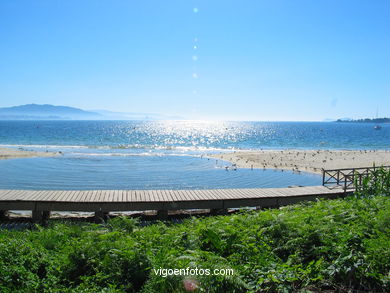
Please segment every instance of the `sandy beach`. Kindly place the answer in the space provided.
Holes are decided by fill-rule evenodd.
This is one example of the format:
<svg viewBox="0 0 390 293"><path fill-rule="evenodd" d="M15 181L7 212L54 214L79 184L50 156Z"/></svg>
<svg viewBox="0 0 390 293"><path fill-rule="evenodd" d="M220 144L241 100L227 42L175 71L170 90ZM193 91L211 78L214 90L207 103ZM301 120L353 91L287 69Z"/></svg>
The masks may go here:
<svg viewBox="0 0 390 293"><path fill-rule="evenodd" d="M300 171L316 173L321 173L321 168L328 169L346 168L369 167L374 165L379 166L390 165L390 150L359 150L355 151L347 150L260 150L258 151L238 151L230 153L221 153L208 156L217 159L221 159L233 163L239 168L257 168L276 169Z"/></svg>
<svg viewBox="0 0 390 293"><path fill-rule="evenodd" d="M57 154L58 153L50 152L41 152L33 151L21 150L6 148L0 148L0 160L5 159L27 158L36 157L47 157L56 156Z"/></svg>

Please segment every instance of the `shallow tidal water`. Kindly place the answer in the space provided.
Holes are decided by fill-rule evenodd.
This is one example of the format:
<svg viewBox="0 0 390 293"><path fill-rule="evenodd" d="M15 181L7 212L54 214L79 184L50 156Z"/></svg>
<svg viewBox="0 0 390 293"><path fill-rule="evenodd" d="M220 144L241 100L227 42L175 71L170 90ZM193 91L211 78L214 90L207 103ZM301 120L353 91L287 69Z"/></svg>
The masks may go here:
<svg viewBox="0 0 390 293"><path fill-rule="evenodd" d="M293 185L320 185L322 178L318 175L307 173L295 173L289 171L254 169L233 169L230 163L219 160L188 156L111 156L65 155L60 157L46 158L13 159L0 161L0 189L7 189L85 189L200 189L282 187Z"/></svg>

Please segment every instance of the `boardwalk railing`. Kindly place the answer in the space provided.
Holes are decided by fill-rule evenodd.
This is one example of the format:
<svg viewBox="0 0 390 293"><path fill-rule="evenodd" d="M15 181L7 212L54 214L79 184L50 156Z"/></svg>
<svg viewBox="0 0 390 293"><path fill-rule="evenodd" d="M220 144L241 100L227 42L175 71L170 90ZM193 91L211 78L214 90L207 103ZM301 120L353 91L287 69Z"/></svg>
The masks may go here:
<svg viewBox="0 0 390 293"><path fill-rule="evenodd" d="M363 179L364 178L374 173L377 169L383 168L386 170L390 170L390 166L384 166L378 167L374 166L372 167L350 168L337 169L333 169L329 170L322 169L323 181L322 185L325 186L332 185L343 186L344 191L348 191L346 190L354 187L355 180L361 184Z"/></svg>

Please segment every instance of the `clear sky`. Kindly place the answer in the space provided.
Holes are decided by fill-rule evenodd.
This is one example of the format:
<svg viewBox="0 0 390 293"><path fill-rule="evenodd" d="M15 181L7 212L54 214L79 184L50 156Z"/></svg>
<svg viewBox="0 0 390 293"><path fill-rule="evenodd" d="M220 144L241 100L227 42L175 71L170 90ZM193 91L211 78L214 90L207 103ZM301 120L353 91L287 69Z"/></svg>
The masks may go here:
<svg viewBox="0 0 390 293"><path fill-rule="evenodd" d="M85 109L104 109L113 111L158 113L196 119L257 120L319 120L345 117L358 118L375 116L378 107L380 116L390 117L390 1L386 0L238 0L234 1L208 0L133 0L46 0L0 0L0 107L32 103L74 106Z"/></svg>

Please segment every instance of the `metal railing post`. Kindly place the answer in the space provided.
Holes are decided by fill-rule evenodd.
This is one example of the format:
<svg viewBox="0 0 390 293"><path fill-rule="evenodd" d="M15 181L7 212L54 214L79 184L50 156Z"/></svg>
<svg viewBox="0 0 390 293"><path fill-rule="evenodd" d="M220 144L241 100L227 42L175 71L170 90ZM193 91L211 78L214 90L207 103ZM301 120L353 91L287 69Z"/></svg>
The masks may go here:
<svg viewBox="0 0 390 293"><path fill-rule="evenodd" d="M325 171L322 167L322 171L323 177L322 184L324 187L325 183Z"/></svg>

